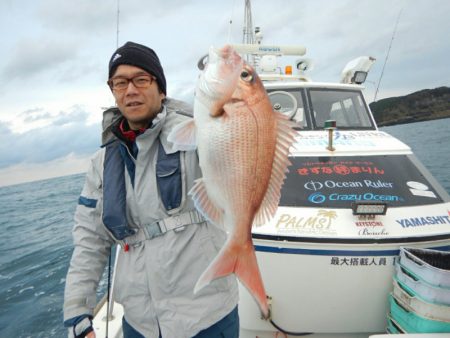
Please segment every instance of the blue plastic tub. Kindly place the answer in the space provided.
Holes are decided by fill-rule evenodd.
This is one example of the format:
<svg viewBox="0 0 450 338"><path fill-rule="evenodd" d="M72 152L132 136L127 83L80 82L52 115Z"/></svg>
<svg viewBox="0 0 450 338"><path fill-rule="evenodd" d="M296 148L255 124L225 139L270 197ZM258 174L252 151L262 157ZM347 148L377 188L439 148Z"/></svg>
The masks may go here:
<svg viewBox="0 0 450 338"><path fill-rule="evenodd" d="M394 285L393 294L396 299L400 300L405 309L414 312L420 316L433 320L436 320L446 322L450 322L450 306L440 305L427 302L417 296L406 287L399 282L394 279Z"/></svg>
<svg viewBox="0 0 450 338"><path fill-rule="evenodd" d="M409 333L450 333L450 322L446 322L431 320L418 315L416 313L409 311L402 305L401 301L397 299L390 293L389 299L390 307L390 311L392 319L401 327Z"/></svg>
<svg viewBox="0 0 450 338"><path fill-rule="evenodd" d="M408 269L413 274L430 285L450 289L450 252L429 249L411 248L405 247L400 249L400 265Z"/></svg>
<svg viewBox="0 0 450 338"><path fill-rule="evenodd" d="M450 289L444 288L439 287L428 283L421 279L421 277L413 273L408 269L400 264L396 262L396 274L394 278L396 280L407 287L409 291L419 298L427 302L435 304L450 306Z"/></svg>
<svg viewBox="0 0 450 338"><path fill-rule="evenodd" d="M386 331L391 334L402 334L407 333L393 318L388 315L387 320L387 326Z"/></svg>

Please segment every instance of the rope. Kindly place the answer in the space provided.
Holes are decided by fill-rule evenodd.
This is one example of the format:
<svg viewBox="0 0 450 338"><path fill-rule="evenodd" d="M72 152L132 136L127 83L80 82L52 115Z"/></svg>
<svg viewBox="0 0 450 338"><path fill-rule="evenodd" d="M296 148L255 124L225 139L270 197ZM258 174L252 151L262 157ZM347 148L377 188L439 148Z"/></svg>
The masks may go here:
<svg viewBox="0 0 450 338"><path fill-rule="evenodd" d="M279 331L285 334L285 335L298 336L305 336L313 334L314 333L302 332L294 332L288 331L283 329L279 326L271 319L270 318L270 323Z"/></svg>

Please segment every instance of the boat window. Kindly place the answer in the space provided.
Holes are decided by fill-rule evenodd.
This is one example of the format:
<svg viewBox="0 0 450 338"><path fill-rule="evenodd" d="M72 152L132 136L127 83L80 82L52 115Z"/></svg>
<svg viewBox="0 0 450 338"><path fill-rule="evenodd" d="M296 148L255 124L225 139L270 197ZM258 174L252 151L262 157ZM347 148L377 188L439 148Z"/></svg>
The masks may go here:
<svg viewBox="0 0 450 338"><path fill-rule="evenodd" d="M309 125L305 111L304 104L304 95L302 91L297 89L288 89L286 90L268 90L268 94L272 104L274 111L277 111L289 117L292 121L296 122L295 129L309 129Z"/></svg>
<svg viewBox="0 0 450 338"><path fill-rule="evenodd" d="M299 207L308 207L351 208L351 204L356 201L375 201L387 203L389 207L415 206L442 203L443 199L426 177L411 160L407 155L392 155L388 156L310 157L290 157L292 165L289 169L281 194L280 206Z"/></svg>
<svg viewBox="0 0 450 338"><path fill-rule="evenodd" d="M308 89L309 93L314 129L322 129L326 120L335 120L338 129L375 129L365 104L364 100L360 91L340 90L322 89Z"/></svg>

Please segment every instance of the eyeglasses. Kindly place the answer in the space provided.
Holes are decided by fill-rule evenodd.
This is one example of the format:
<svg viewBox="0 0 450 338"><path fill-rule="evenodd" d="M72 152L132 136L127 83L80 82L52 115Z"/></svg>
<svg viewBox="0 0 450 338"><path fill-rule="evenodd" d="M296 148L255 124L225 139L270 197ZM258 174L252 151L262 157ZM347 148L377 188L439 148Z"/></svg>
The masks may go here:
<svg viewBox="0 0 450 338"><path fill-rule="evenodd" d="M140 74L142 75L137 75L131 78L121 77L115 77L110 79L107 83L112 90L118 90L118 91L127 89L131 81L135 87L138 88L148 88L153 82L156 78L149 75L144 75Z"/></svg>

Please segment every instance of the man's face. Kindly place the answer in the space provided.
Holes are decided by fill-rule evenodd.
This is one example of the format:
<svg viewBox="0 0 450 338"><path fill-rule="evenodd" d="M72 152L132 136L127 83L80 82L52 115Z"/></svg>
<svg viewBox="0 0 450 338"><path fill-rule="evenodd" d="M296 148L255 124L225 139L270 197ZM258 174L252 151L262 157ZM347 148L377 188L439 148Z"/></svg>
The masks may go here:
<svg viewBox="0 0 450 338"><path fill-rule="evenodd" d="M138 88L130 81L125 89L121 90L114 89L113 92L117 105L124 117L126 118L131 129L136 130L140 128L146 128L151 120L157 115L161 108L162 102L165 96L164 93L160 93L156 80L153 80L148 88ZM140 75L151 75L142 69L131 65L119 65L112 78L118 78L131 79Z"/></svg>

